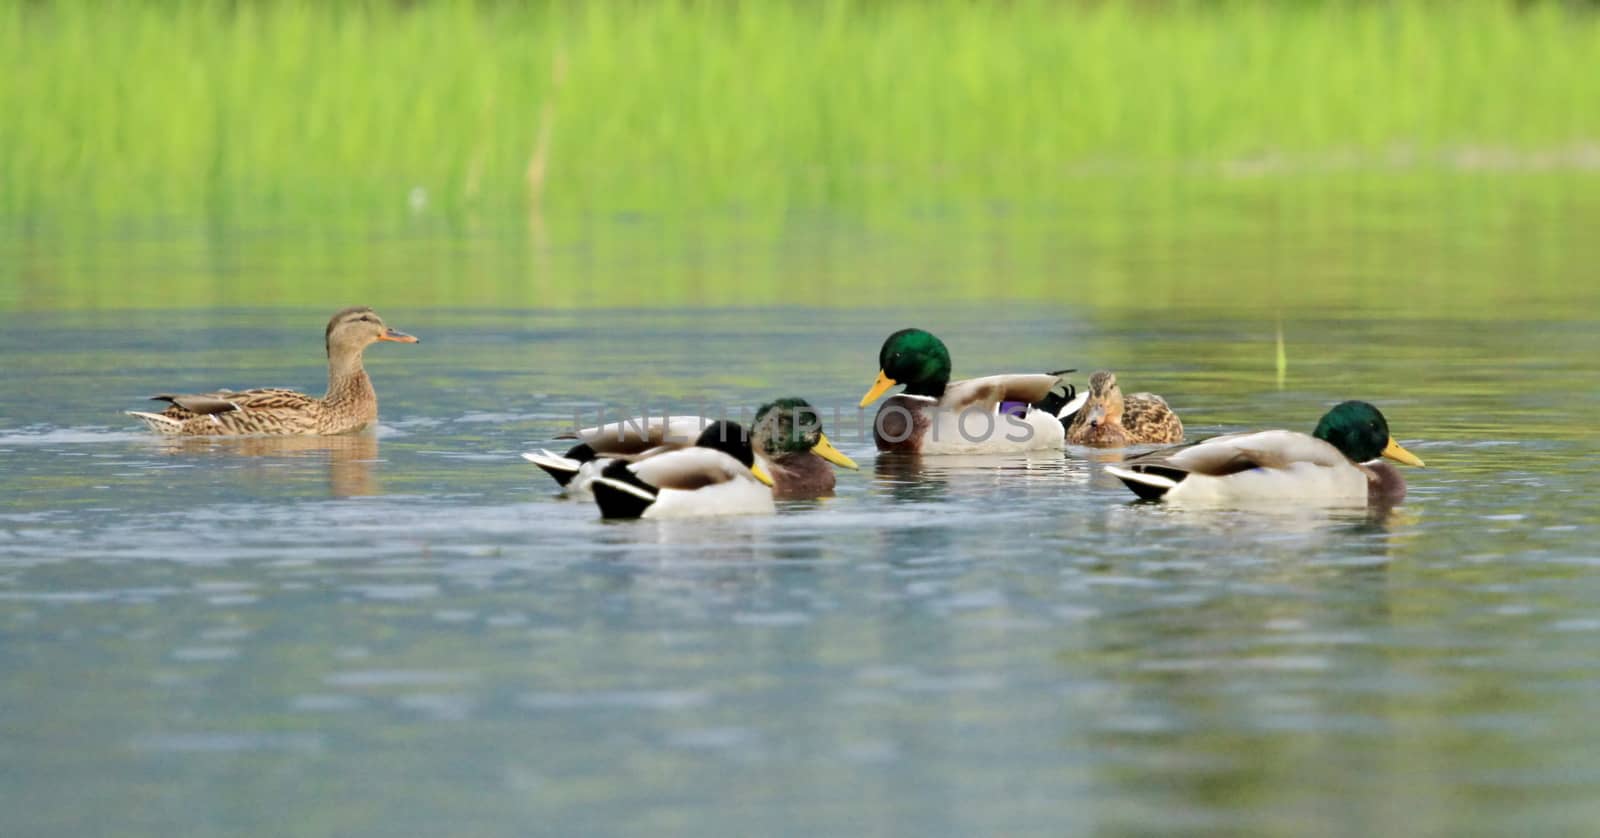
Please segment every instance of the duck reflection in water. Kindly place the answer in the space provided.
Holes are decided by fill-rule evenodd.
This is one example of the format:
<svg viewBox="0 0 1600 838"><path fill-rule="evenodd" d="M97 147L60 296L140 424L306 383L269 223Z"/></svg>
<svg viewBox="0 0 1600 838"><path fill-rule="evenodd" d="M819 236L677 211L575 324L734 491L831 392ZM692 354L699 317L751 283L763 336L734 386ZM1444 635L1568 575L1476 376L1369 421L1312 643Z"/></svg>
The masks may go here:
<svg viewBox="0 0 1600 838"><path fill-rule="evenodd" d="M340 498L377 495L382 491L373 471L373 464L378 460L378 438L371 432L333 436L168 437L153 441L162 452L171 455L210 455L259 459L264 462L277 459L300 460L322 459L326 463L329 496Z"/></svg>
<svg viewBox="0 0 1600 838"><path fill-rule="evenodd" d="M874 464L875 482L886 490L891 498L897 502L912 503L943 500L947 493L946 470L938 468L927 468L925 459L916 455L890 452L879 453Z"/></svg>
<svg viewBox="0 0 1600 838"><path fill-rule="evenodd" d="M881 452L874 463L875 480L895 501L910 502L947 500L953 484L959 493L992 485L1053 493L1060 492L1063 483L1076 485L1087 481L1088 471L1081 463L1070 461L1058 449L1002 454L948 455L924 456L894 452Z"/></svg>

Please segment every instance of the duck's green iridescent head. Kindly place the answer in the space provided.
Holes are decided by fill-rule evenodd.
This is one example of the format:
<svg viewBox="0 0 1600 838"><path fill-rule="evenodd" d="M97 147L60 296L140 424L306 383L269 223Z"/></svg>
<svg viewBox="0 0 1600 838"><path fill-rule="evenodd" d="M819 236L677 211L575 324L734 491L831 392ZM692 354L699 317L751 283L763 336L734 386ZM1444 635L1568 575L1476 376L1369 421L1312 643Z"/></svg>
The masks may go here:
<svg viewBox="0 0 1600 838"><path fill-rule="evenodd" d="M1423 466L1424 462L1393 440L1385 417L1375 406L1362 401L1346 401L1329 410L1321 419L1312 435L1331 444L1355 462L1365 462L1381 456L1414 466Z"/></svg>
<svg viewBox="0 0 1600 838"><path fill-rule="evenodd" d="M872 388L862 400L859 406L866 407L896 384L904 384L906 394L934 397L942 396L951 374L951 364L948 350L940 339L925 330L912 328L898 331L888 336L880 351L880 373Z"/></svg>
<svg viewBox="0 0 1600 838"><path fill-rule="evenodd" d="M832 446L822 430L819 414L804 398L790 397L776 400L761 406L755 414L752 444L756 452L769 459L776 460L787 456L811 452L834 464L853 469L858 467L855 462Z"/></svg>

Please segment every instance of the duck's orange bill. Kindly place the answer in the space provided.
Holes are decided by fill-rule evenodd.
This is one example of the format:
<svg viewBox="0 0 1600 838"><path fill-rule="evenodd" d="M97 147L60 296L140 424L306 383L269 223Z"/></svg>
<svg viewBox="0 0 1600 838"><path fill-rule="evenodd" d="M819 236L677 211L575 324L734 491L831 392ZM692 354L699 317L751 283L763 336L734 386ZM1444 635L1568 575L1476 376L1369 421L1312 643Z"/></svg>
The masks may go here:
<svg viewBox="0 0 1600 838"><path fill-rule="evenodd" d="M881 369L873 386L859 403L859 407L866 407L883 395L887 390L898 383L884 372Z"/></svg>
<svg viewBox="0 0 1600 838"><path fill-rule="evenodd" d="M387 329L378 339L381 341L388 341L406 343L418 343L419 339L412 335L397 331L393 329Z"/></svg>
<svg viewBox="0 0 1600 838"><path fill-rule="evenodd" d="M1424 461L1404 448L1391 437L1386 446L1380 454L1380 456L1406 464L1419 467L1425 467Z"/></svg>

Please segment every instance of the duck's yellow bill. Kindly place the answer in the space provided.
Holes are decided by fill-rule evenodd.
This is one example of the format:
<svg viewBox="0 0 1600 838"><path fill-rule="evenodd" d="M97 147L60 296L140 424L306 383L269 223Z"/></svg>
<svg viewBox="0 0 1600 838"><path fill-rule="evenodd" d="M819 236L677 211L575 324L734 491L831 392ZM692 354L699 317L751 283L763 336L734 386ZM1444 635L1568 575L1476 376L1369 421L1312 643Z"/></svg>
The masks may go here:
<svg viewBox="0 0 1600 838"><path fill-rule="evenodd" d="M774 486L774 481L760 463L756 462L751 467L751 472L758 480L769 487Z"/></svg>
<svg viewBox="0 0 1600 838"><path fill-rule="evenodd" d="M861 400L858 406L863 408L869 405L879 398L890 388L898 384L881 369L873 386Z"/></svg>
<svg viewBox="0 0 1600 838"><path fill-rule="evenodd" d="M1380 456L1406 464L1419 467L1425 467L1424 461L1404 448L1391 437L1386 446L1380 454Z"/></svg>
<svg viewBox="0 0 1600 838"><path fill-rule="evenodd" d="M812 447L811 451L829 462L839 466L851 469L859 469L858 465L853 460L833 446L824 434L820 434L818 443Z"/></svg>

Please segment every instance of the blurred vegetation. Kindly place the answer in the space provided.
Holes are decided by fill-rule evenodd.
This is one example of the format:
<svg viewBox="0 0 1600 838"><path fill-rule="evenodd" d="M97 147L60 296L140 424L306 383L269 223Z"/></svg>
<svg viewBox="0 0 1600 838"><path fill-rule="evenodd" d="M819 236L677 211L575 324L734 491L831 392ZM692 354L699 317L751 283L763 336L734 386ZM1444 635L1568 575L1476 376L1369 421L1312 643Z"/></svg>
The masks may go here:
<svg viewBox="0 0 1600 838"><path fill-rule="evenodd" d="M1574 300L1573 277L1600 255L1587 232L1600 216L1594 181L1600 164L1600 16L1587 4L1461 0L1430 2L785 2L207 2L203 0L0 1L0 308L333 305L868 305L1006 298L1134 306L1360 305L1383 299L1412 314L1463 308L1485 314L1510 294Z"/></svg>
<svg viewBox="0 0 1600 838"><path fill-rule="evenodd" d="M932 207L1055 204L1086 173L1201 165L1293 167L1351 157L1492 160L1508 154L1574 155L1600 137L1600 16L1570 4L1460 0L1378 3L1020 2L611 2L530 4L455 2L0 2L0 113L0 214L9 216L322 215L373 222L425 207L438 213L537 207L551 213L735 211L770 215L821 208L892 214Z"/></svg>

